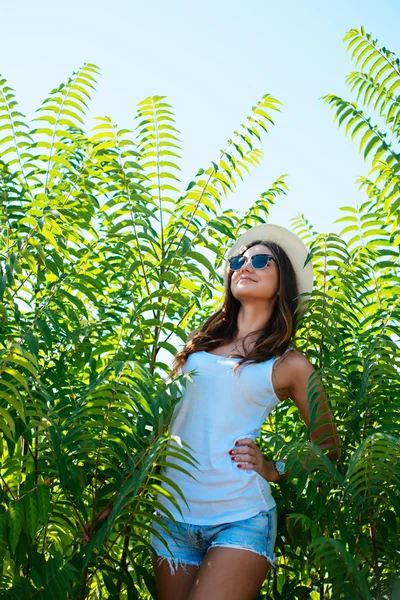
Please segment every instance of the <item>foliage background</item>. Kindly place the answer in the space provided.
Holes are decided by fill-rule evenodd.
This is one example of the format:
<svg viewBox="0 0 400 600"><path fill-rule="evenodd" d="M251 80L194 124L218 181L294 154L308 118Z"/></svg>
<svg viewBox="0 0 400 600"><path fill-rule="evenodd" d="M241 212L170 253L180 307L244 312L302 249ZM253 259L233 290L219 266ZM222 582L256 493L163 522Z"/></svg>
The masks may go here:
<svg viewBox="0 0 400 600"><path fill-rule="evenodd" d="M83 120L98 76L97 66L87 63L48 95L31 126L27 124L5 79L0 80L2 266L0 427L1 431L1 509L0 528L1 586L3 598L138 598L155 597L148 539L162 465L168 463L168 419L181 390L181 381L166 382L167 364L160 359L160 350L175 354L174 334L183 344L189 331L195 328L216 308L222 293L221 268L227 248L244 229L268 219L271 207L288 189L283 174L242 215L221 203L262 158L261 137L270 130L281 102L265 93L215 159L199 171L184 191L180 188L180 141L171 107L164 96L149 96L138 105L134 132L118 128L109 117L100 117L88 135ZM268 577L260 598L389 598L397 595L399 504L399 274L399 60L361 28L349 31L344 40L358 70L348 76L347 83L357 98L351 102L330 94L323 99L372 166L369 174L358 181L366 197L360 207L343 207L342 234L321 233L302 215L291 224L309 246L318 279L312 302L299 330L298 345L311 358L324 382L343 441L342 461L333 467L309 441L296 411L286 402L263 427L261 443L266 456L287 454L294 467L291 481L275 489L279 510L278 547L280 568ZM363 111L367 107L385 121L384 132ZM112 505L108 519L99 523L90 520ZM296 466L307 456L310 471L301 476ZM315 397L311 380L309 398L312 409ZM84 543L83 528L88 522L88 543ZM190 460L190 455L181 450L182 460Z"/></svg>

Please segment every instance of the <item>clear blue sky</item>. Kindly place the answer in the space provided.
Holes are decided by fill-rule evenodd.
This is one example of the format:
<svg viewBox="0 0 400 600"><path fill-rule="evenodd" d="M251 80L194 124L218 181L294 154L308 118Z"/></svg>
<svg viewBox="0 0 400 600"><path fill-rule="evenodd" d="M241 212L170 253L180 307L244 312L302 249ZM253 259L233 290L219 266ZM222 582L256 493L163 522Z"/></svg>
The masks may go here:
<svg viewBox="0 0 400 600"><path fill-rule="evenodd" d="M364 197L354 183L358 175L367 174L369 164L362 159L356 143L349 140L333 121L333 112L318 98L331 92L355 101L344 82L346 76L354 67L342 41L348 29L362 25L383 45L399 54L400 4L398 0L307 1L235 0L191 0L115 1L72 0L61 2L54 0L1 0L0 71L16 91L22 111L31 116L49 90L63 81L84 62L93 62L101 68L102 74L92 102L88 125L92 124L91 117L108 114L121 126L132 128L137 103L146 96L155 94L166 95L174 108L183 143L183 180L185 184L198 169L217 157L234 130L248 114L251 107L266 92L283 101L282 113L276 113L276 125L264 139L265 160L226 203L243 211L281 174L288 173L289 194L272 210L271 221L288 227L290 218L301 212L321 231L338 231L340 227L332 222L341 216L338 206L361 203Z"/></svg>

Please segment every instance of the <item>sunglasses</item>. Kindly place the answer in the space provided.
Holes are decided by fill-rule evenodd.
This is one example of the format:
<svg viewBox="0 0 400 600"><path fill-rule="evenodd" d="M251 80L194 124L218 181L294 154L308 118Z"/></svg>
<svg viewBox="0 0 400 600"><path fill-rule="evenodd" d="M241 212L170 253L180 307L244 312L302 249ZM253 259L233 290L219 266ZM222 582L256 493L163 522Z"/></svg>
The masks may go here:
<svg viewBox="0 0 400 600"><path fill-rule="evenodd" d="M276 263L276 259L272 255L266 254L258 254L250 257L251 262L253 269L263 269L267 267L270 260L274 260ZM240 270L243 265L247 262L248 258L242 255L238 255L228 259L229 265L230 270L235 271Z"/></svg>

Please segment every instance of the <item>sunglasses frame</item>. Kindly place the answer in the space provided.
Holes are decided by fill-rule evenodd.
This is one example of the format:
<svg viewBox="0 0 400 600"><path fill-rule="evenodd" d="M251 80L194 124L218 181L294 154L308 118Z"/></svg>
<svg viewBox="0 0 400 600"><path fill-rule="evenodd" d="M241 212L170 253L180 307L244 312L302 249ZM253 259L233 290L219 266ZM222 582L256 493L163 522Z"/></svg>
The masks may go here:
<svg viewBox="0 0 400 600"><path fill-rule="evenodd" d="M277 262L274 256L270 254L264 253L259 253L261 254L257 254L250 257L245 257L242 255L237 255L232 257L228 259L229 265L230 270L233 272L238 271L246 264L249 259L251 262L252 267L256 270L261 270L265 268L269 265L270 260L274 260L277 265ZM253 262L253 258L255 258L259 256L267 256L269 260L267 262L265 266L266 267L254 267ZM246 258L245 263L238 268L240 269L232 269L231 266L231 262L237 258Z"/></svg>

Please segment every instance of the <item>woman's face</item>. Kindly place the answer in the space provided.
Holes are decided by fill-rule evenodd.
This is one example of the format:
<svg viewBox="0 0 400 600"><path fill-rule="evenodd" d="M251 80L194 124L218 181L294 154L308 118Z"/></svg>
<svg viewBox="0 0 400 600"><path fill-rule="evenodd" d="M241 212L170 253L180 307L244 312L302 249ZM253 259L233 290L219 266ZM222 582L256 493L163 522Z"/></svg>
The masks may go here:
<svg viewBox="0 0 400 600"><path fill-rule="evenodd" d="M276 299L279 291L279 268L274 260L270 260L264 269L254 269L250 260L247 260L240 270L232 272L231 283L231 291L235 298L240 301L247 300L271 300ZM246 250L242 255L249 258L257 254L272 254L270 247L259 244Z"/></svg>

